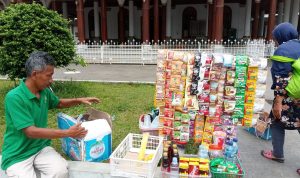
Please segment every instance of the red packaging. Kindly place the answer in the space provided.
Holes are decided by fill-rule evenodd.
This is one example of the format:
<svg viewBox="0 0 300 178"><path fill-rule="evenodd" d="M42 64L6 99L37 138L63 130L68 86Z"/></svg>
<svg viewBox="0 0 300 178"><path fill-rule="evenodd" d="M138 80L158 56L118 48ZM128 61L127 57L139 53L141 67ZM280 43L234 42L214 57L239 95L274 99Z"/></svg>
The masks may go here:
<svg viewBox="0 0 300 178"><path fill-rule="evenodd" d="M199 164L198 162L189 162L189 168L188 172L189 176L193 176L200 175Z"/></svg>

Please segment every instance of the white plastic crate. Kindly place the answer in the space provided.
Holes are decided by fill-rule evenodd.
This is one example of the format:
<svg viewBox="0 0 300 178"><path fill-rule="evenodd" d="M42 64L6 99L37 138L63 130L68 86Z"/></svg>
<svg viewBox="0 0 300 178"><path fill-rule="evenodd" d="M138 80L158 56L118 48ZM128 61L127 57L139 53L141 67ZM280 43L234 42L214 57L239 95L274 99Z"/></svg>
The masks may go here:
<svg viewBox="0 0 300 178"><path fill-rule="evenodd" d="M148 155L153 154L152 160L146 161L138 161L138 154L141 146L141 142L143 135L141 134L135 134L129 133L125 138L119 145L111 155L110 158L110 166L111 176L129 177L134 178L134 177L143 178L153 178L159 161L162 155L163 149L163 138L155 136L149 136L145 154Z"/></svg>

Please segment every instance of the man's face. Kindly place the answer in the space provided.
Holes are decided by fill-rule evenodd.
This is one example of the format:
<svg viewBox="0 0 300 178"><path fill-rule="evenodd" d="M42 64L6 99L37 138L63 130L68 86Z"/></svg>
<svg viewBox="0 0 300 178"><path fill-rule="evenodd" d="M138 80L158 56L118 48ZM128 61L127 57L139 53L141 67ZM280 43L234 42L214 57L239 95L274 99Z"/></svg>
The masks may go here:
<svg viewBox="0 0 300 178"><path fill-rule="evenodd" d="M54 73L54 66L48 65L47 65L45 69L42 71L34 71L32 74L32 78L35 82L36 87L40 90L42 90L50 86L53 81L53 79L52 77Z"/></svg>

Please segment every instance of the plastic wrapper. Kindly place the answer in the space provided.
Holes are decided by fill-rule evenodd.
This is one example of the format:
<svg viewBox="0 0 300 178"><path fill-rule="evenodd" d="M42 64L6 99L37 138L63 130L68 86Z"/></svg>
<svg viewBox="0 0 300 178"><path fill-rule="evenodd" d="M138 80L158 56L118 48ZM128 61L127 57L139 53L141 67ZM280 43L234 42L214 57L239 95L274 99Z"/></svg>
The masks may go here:
<svg viewBox="0 0 300 178"><path fill-rule="evenodd" d="M167 58L167 50L161 49L159 50L158 51L157 59L159 59L163 60Z"/></svg>
<svg viewBox="0 0 300 178"><path fill-rule="evenodd" d="M254 105L252 104L246 104L245 103L244 110L245 115L250 116L252 116L254 112Z"/></svg>
<svg viewBox="0 0 300 178"><path fill-rule="evenodd" d="M267 77L268 71L264 70L259 70L258 75L258 83L265 84L267 80Z"/></svg>
<svg viewBox="0 0 300 178"><path fill-rule="evenodd" d="M182 113L177 111L175 111L174 116L174 120L177 121L181 121Z"/></svg>
<svg viewBox="0 0 300 178"><path fill-rule="evenodd" d="M156 99L162 99L166 96L165 95L164 85L158 84L156 86Z"/></svg>
<svg viewBox="0 0 300 178"><path fill-rule="evenodd" d="M194 54L188 53L186 53L186 55L188 62L189 65L194 65L195 61L195 57Z"/></svg>
<svg viewBox="0 0 300 178"><path fill-rule="evenodd" d="M167 57L168 55L167 59L169 60L172 60L174 57L174 51L168 51Z"/></svg>
<svg viewBox="0 0 300 178"><path fill-rule="evenodd" d="M254 113L259 113L264 111L265 99L263 98L255 98L254 106L253 111L254 109Z"/></svg>
<svg viewBox="0 0 300 178"><path fill-rule="evenodd" d="M181 52L178 51L174 52L173 60L178 60L182 61L184 57L184 52Z"/></svg>
<svg viewBox="0 0 300 178"><path fill-rule="evenodd" d="M166 108L165 107L164 114L165 117L173 118L174 117L174 113L175 113L174 109Z"/></svg>
<svg viewBox="0 0 300 178"><path fill-rule="evenodd" d="M266 58L259 58L260 64L259 62L260 66L259 64L259 69L266 70L267 68L268 63L268 59Z"/></svg>
<svg viewBox="0 0 300 178"><path fill-rule="evenodd" d="M193 76L193 65L187 65L187 78L189 78L191 80Z"/></svg>
<svg viewBox="0 0 300 178"><path fill-rule="evenodd" d="M244 105L245 99L245 95L243 94L236 94L235 98L236 102L236 105Z"/></svg>
<svg viewBox="0 0 300 178"><path fill-rule="evenodd" d="M202 53L201 54L201 65L204 66L210 66L212 62L212 58L210 54L209 56L208 54L204 52Z"/></svg>
<svg viewBox="0 0 300 178"><path fill-rule="evenodd" d="M205 115L206 117L209 113L209 104L208 103L204 103L200 105L199 109L199 113Z"/></svg>
<svg viewBox="0 0 300 178"><path fill-rule="evenodd" d="M210 100L209 93L210 92L204 91L198 96L198 99L199 103L209 103Z"/></svg>
<svg viewBox="0 0 300 178"><path fill-rule="evenodd" d="M232 100L225 99L224 102L224 112L228 113L232 113L234 110L236 103L236 101Z"/></svg>
<svg viewBox="0 0 300 178"><path fill-rule="evenodd" d="M246 91L255 92L256 88L256 80L247 80L246 85Z"/></svg>
<svg viewBox="0 0 300 178"><path fill-rule="evenodd" d="M244 117L244 105L236 105L233 112L233 116L231 117L235 118L238 118L239 119Z"/></svg>
<svg viewBox="0 0 300 178"><path fill-rule="evenodd" d="M236 95L245 95L246 89L243 87L240 87L236 88Z"/></svg>
<svg viewBox="0 0 300 178"><path fill-rule="evenodd" d="M218 84L217 92L223 93L224 92L224 88L225 82L224 80L220 80L219 79Z"/></svg>
<svg viewBox="0 0 300 178"><path fill-rule="evenodd" d="M183 106L183 93L181 92L173 92L172 102L172 106Z"/></svg>
<svg viewBox="0 0 300 178"><path fill-rule="evenodd" d="M224 61L223 66L226 67L230 68L234 66L233 65L234 59L233 61L234 56L230 54L223 54L223 59Z"/></svg>
<svg viewBox="0 0 300 178"><path fill-rule="evenodd" d="M236 55L235 58L236 66L248 66L248 56Z"/></svg>
<svg viewBox="0 0 300 178"><path fill-rule="evenodd" d="M226 84L234 84L235 78L235 71L231 70L227 70L226 75Z"/></svg>
<svg viewBox="0 0 300 178"><path fill-rule="evenodd" d="M167 116L164 120L164 126L167 127L173 127L173 119L171 118L167 118Z"/></svg>
<svg viewBox="0 0 300 178"><path fill-rule="evenodd" d="M225 95L224 93L225 98L230 98L234 99L236 94L236 88L232 86L225 86L225 90L224 88L225 92Z"/></svg>
<svg viewBox="0 0 300 178"><path fill-rule="evenodd" d="M218 87L219 85L218 81L211 81L210 84L210 91L213 92L217 92Z"/></svg>
<svg viewBox="0 0 300 178"><path fill-rule="evenodd" d="M266 90L267 89L265 84L260 84L258 83L256 87L256 93L255 91L256 97L261 98L263 98L265 94Z"/></svg>
<svg viewBox="0 0 300 178"><path fill-rule="evenodd" d="M255 98L255 92L246 92L245 95L245 104L254 104Z"/></svg>
<svg viewBox="0 0 300 178"><path fill-rule="evenodd" d="M248 80L257 80L258 74L258 67L248 67Z"/></svg>
<svg viewBox="0 0 300 178"><path fill-rule="evenodd" d="M220 71L210 71L210 80L217 81L220 79Z"/></svg>
<svg viewBox="0 0 300 178"><path fill-rule="evenodd" d="M196 96L188 95L190 96L186 95L185 99L185 103L184 107L187 108L191 109L192 110L198 110L199 108L198 102Z"/></svg>

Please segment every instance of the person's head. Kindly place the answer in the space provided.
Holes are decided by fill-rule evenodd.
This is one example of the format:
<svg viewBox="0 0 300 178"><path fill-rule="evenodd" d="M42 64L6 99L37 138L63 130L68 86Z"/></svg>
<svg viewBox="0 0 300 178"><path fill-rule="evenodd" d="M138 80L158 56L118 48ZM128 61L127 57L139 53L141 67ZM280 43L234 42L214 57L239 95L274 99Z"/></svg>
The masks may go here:
<svg viewBox="0 0 300 178"><path fill-rule="evenodd" d="M274 30L272 32L273 38L280 46L283 43L293 39L298 39L298 33L296 28L291 24L287 22L285 22L276 26Z"/></svg>
<svg viewBox="0 0 300 178"><path fill-rule="evenodd" d="M38 51L36 51L31 53L28 59L25 64L25 67L27 78L31 80L37 88L37 89L42 90L45 88L50 86L53 81L52 77L54 73L55 59L46 52Z"/></svg>

